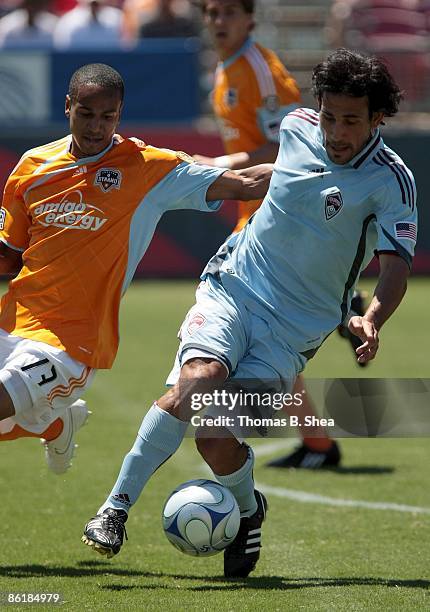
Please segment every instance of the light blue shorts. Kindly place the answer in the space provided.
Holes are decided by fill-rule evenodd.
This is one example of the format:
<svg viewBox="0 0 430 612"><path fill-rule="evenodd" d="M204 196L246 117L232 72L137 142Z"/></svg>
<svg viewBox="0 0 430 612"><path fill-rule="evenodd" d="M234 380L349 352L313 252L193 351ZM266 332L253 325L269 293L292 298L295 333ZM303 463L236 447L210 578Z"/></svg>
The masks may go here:
<svg viewBox="0 0 430 612"><path fill-rule="evenodd" d="M179 378L180 368L189 360L198 357L214 357L224 364L231 380L250 379L264 381L278 381L284 390L291 391L298 374L302 371L306 363L306 358L296 352L281 338L273 332L273 328L270 324L270 314L267 321L250 311L244 304L235 301L215 279L209 278L200 284L196 294L196 303L189 311L181 327L179 335L180 343L174 367L167 380L168 385L175 384Z"/></svg>

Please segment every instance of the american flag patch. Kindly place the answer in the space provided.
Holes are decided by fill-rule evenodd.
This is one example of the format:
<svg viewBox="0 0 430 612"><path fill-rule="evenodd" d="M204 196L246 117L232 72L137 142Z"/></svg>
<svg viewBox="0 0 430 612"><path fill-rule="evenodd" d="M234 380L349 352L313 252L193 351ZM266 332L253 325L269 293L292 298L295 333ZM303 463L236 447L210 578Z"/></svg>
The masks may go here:
<svg viewBox="0 0 430 612"><path fill-rule="evenodd" d="M416 224L407 222L396 222L395 225L395 234L396 238L400 238L412 240L412 241L416 242L417 238L417 228Z"/></svg>

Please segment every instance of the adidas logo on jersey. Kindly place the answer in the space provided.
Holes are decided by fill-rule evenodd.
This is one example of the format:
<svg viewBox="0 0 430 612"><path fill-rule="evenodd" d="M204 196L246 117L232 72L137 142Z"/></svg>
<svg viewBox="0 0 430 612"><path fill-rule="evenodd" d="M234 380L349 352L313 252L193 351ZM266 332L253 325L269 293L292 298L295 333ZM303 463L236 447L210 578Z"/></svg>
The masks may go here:
<svg viewBox="0 0 430 612"><path fill-rule="evenodd" d="M86 204L82 200L82 194L78 189L76 191L66 194L60 202L43 204L36 207L33 212L36 220L41 224L46 227L52 226L62 228L69 228L96 231L100 229L107 221L104 217L104 212L93 205Z"/></svg>
<svg viewBox="0 0 430 612"><path fill-rule="evenodd" d="M87 166L85 165L83 166L79 166L75 171L72 176L75 177L87 173Z"/></svg>

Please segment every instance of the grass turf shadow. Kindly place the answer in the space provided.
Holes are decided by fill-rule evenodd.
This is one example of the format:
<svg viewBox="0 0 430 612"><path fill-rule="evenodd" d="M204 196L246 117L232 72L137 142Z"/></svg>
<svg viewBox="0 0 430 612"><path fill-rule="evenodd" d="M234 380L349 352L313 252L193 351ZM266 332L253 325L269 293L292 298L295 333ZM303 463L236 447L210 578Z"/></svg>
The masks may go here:
<svg viewBox="0 0 430 612"><path fill-rule="evenodd" d="M91 578L110 575L121 577L164 580L168 578L177 580L206 582L202 585L184 585L184 590L195 591L216 591L245 589L252 590L292 590L323 587L378 586L385 586L391 588L409 588L430 590L430 581L421 579L401 579L377 577L306 577L294 578L283 576L253 576L243 579L227 579L222 576L175 574L160 572L145 572L112 566L109 562L94 560L79 561L75 566L48 566L37 564L13 565L0 567L0 576L17 579L61 577ZM100 589L113 591L155 589L159 588L168 589L173 587L166 585L152 583L131 585L117 584L109 584L101 585Z"/></svg>

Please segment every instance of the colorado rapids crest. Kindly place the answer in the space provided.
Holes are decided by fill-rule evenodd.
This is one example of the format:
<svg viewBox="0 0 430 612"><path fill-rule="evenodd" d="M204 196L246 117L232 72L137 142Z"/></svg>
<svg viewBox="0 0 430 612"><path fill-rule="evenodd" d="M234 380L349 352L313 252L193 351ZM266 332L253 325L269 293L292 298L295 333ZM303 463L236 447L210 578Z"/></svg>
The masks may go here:
<svg viewBox="0 0 430 612"><path fill-rule="evenodd" d="M343 200L340 191L334 193L328 194L325 199L325 216L327 221L331 219L340 212L343 206Z"/></svg>

